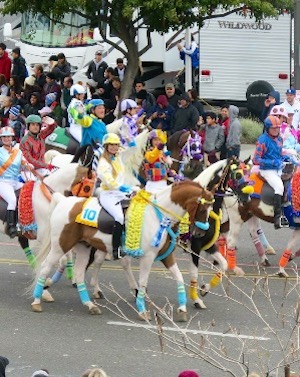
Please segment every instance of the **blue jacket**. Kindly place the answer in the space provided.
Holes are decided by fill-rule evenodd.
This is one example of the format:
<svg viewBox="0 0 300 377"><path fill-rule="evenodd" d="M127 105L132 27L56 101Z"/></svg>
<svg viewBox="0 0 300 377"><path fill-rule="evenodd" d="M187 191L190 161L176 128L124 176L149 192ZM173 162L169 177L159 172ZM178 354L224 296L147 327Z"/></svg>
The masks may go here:
<svg viewBox="0 0 300 377"><path fill-rule="evenodd" d="M162 108L158 105L154 105L147 113L147 118L149 118L153 113L157 112L158 114L159 115L166 114L166 118L158 118L160 117L154 118L151 122L151 127L156 129L159 125L160 123L162 126L162 130L166 131L171 129L171 122L175 109L170 105L164 108Z"/></svg>
<svg viewBox="0 0 300 377"><path fill-rule="evenodd" d="M199 60L198 56L199 52L198 48L191 54L186 53L191 57L192 63L192 67L194 68L198 68L199 66ZM185 58L186 54L182 49L180 52L180 57L184 62L185 64Z"/></svg>
<svg viewBox="0 0 300 377"><path fill-rule="evenodd" d="M100 119L99 119L94 115L93 114L84 116L80 114L79 113L77 120L78 124L80 124L83 128L82 133L82 137L81 146L92 144L93 142L98 143L98 142L102 144L102 140L104 135L107 134L106 126L104 122Z"/></svg>
<svg viewBox="0 0 300 377"><path fill-rule="evenodd" d="M283 140L279 135L276 139L271 138L265 131L258 139L256 145L256 149L254 153L253 162L255 165L259 165L261 170L277 170L281 169L282 164L283 160L282 153Z"/></svg>

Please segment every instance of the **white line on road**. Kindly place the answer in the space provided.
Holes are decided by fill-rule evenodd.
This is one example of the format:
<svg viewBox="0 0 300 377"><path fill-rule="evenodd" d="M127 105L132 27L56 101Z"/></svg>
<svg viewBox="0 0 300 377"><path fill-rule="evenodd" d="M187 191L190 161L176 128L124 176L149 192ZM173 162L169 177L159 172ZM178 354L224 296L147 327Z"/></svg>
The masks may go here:
<svg viewBox="0 0 300 377"><path fill-rule="evenodd" d="M259 337L244 335L230 334L226 334L218 332L212 332L200 330L184 329L179 328L167 327L163 326L163 330L168 331L181 332L185 334L188 333L195 334L199 334L215 336L244 339L254 340L268 340L271 338ZM139 324L126 322L112 321L108 321L107 324L110 325L118 326L131 327L139 328L152 329L157 329L157 327L152 325L143 324Z"/></svg>

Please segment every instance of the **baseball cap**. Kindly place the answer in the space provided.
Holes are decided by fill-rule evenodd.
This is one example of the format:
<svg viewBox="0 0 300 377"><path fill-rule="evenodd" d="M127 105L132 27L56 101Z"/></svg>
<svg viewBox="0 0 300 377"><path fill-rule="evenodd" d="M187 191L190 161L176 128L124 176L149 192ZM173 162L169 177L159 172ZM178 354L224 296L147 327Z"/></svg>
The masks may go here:
<svg viewBox="0 0 300 377"><path fill-rule="evenodd" d="M101 50L97 50L95 53L95 55L102 55L102 51Z"/></svg>
<svg viewBox="0 0 300 377"><path fill-rule="evenodd" d="M294 89L287 89L286 94L289 94L296 95L296 90Z"/></svg>
<svg viewBox="0 0 300 377"><path fill-rule="evenodd" d="M175 85L173 83L169 83L165 85L165 88L173 88L171 89L175 88Z"/></svg>
<svg viewBox="0 0 300 377"><path fill-rule="evenodd" d="M49 61L58 61L58 59L56 55L51 55L48 60Z"/></svg>

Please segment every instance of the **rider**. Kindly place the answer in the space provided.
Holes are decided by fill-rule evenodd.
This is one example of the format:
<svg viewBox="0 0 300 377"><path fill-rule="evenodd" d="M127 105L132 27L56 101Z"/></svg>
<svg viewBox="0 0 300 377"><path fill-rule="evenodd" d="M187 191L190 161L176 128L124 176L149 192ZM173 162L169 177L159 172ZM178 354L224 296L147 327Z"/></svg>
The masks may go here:
<svg viewBox="0 0 300 377"><path fill-rule="evenodd" d="M137 189L135 188L124 184L125 172L125 167L119 152L120 143L121 143L119 136L113 133L107 133L103 138L102 142L105 149L99 161L97 172L97 174L101 181L100 190L99 201L102 207L113 217L115 221L112 241L113 251L113 257L115 260L120 258L120 251L121 239L124 223L124 216L121 201L126 198L126 195Z"/></svg>
<svg viewBox="0 0 300 377"><path fill-rule="evenodd" d="M81 146L93 144L97 143L101 143L104 136L107 132L105 123L101 120L105 117L105 110L104 101L101 99L93 99L87 104L86 108L89 114L85 113L83 108L72 109L72 113L77 123L83 127L82 132L82 137ZM77 114L75 115L76 110Z"/></svg>
<svg viewBox="0 0 300 377"><path fill-rule="evenodd" d="M138 105L134 100L130 99L124 99L121 103L121 111L123 115L123 121L120 129L121 141L124 146L132 146L135 142L135 137L138 135L139 125L143 123L143 118L144 120L145 115L141 115L145 112L142 108L138 111Z"/></svg>
<svg viewBox="0 0 300 377"><path fill-rule="evenodd" d="M0 149L0 195L7 203L7 234L13 239L17 234L16 224L17 220L16 209L17 201L15 191L20 189L23 184L18 179L22 165L32 171L33 166L26 161L20 149L16 146L13 147L12 142L15 135L13 129L10 127L3 127L0 131L0 137L3 145Z"/></svg>
<svg viewBox="0 0 300 377"><path fill-rule="evenodd" d="M282 153L282 147L283 141L280 135L280 129L281 123L280 119L274 116L268 116L265 120L264 124L265 130L263 134L259 137L256 145L256 149L254 154L253 163L260 166L260 174L269 184L273 188L275 193L274 198L274 226L276 230L282 227L288 227L289 225L287 218L282 215L282 199L284 192L284 186L281 179L282 167L284 159Z"/></svg>
<svg viewBox="0 0 300 377"><path fill-rule="evenodd" d="M28 131L26 135L22 139L20 143L20 147L27 161L31 163L39 174L44 175L48 174L53 168L52 164L47 164L44 159L45 149L45 141L46 137L50 135L54 130L56 126L56 122L52 118L48 117L43 117L43 128L41 131L42 125L42 121L40 116L34 114L30 114L26 119L26 123Z"/></svg>
<svg viewBox="0 0 300 377"><path fill-rule="evenodd" d="M167 142L167 138L166 133L159 129L150 131L148 138L148 146L144 158L144 163L143 165L146 176L146 181L145 190L152 193L156 193L167 186L167 181L169 171L173 177L174 173L169 169L173 162L170 157L170 152L166 150L165 146Z"/></svg>
<svg viewBox="0 0 300 377"><path fill-rule="evenodd" d="M81 143L82 139L82 128L77 122L76 116L78 111L83 111L84 106L83 102L85 97L86 91L84 87L82 85L78 84L74 84L70 89L70 95L73 97L67 109L68 116L68 120L70 127L70 133L72 137L80 143Z"/></svg>

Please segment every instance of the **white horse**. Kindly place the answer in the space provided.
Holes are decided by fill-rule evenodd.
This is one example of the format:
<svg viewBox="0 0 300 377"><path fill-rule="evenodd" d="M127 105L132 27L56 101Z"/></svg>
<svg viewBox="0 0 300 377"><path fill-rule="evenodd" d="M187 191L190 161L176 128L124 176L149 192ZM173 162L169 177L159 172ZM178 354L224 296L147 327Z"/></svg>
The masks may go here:
<svg viewBox="0 0 300 377"><path fill-rule="evenodd" d="M198 183L187 181L171 185L156 195L155 202L153 198L147 201L143 219L147 227L141 227L141 248L145 254L140 258L140 273L138 291L136 302L139 314L142 319L148 318L145 301L146 287L153 262L157 258L163 262L177 282L177 287L179 306L177 310L179 321L187 321L186 295L183 278L175 259L173 251L177 236L174 232L174 226L188 211L194 234L203 233L207 228L208 209L213 202L213 194L203 189ZM92 227L76 223L75 218L81 213L85 200L74 197L65 198L61 195L54 194L53 211L50 220L50 231L48 240L45 240L44 246L39 255L43 261L40 271L37 276L34 292L34 300L32 307L34 311L41 311L41 296L46 279L51 269L64 254L73 248L76 250L75 275L78 290L82 303L88 307L91 314L100 314L100 310L90 299L85 284L84 275L89 256L83 242L98 249L103 263L106 253L112 250L112 236ZM162 221L166 215L169 222L165 229ZM129 256L122 259L127 261L130 266ZM128 217L125 222L128 226ZM155 245L152 240L156 240Z"/></svg>

